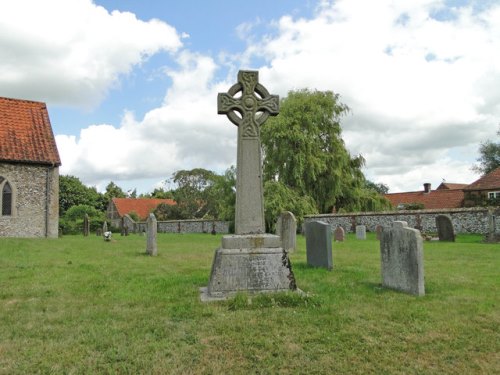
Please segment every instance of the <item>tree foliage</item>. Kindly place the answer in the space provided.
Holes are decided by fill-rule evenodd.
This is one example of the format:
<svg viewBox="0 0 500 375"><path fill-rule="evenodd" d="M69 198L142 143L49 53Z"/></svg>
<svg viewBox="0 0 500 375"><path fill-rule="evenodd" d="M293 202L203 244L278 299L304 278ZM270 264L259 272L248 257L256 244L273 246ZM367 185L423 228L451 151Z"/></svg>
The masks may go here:
<svg viewBox="0 0 500 375"><path fill-rule="evenodd" d="M274 232L277 219L283 211L289 211L293 213L297 220L298 228L302 224L304 215L317 213L316 205L314 201L311 197L303 195L299 195L296 191L292 189L280 182L269 180L264 185L264 196L266 232L270 233Z"/></svg>
<svg viewBox="0 0 500 375"><path fill-rule="evenodd" d="M231 166L224 175L217 175L215 172L200 168L196 168L191 170L181 170L174 173L171 180L178 186L172 193L177 204L176 207L165 208L171 215L179 219L208 218L230 220L234 217L234 207L235 195L234 191L235 181L235 169Z"/></svg>
<svg viewBox="0 0 500 375"><path fill-rule="evenodd" d="M500 166L500 142L493 142L490 140L481 143L479 149L480 156L477 160L480 164L473 166L473 170L482 174L485 175L491 172ZM500 136L500 125L496 135Z"/></svg>
<svg viewBox="0 0 500 375"><path fill-rule="evenodd" d="M264 153L264 181L276 180L287 186L301 196L309 196L315 201L317 209L320 213L330 212L334 209L351 211L383 209L390 206L389 202L379 196L378 192L366 188L366 180L361 169L366 161L361 155L351 156L341 137L341 119L348 113L349 108L339 100L339 95L329 91L324 92L306 90L290 91L287 97L281 100L280 115L269 119L261 129L261 136Z"/></svg>
<svg viewBox="0 0 500 375"><path fill-rule="evenodd" d="M83 233L83 227L84 217L86 213L89 217L90 225L90 230L94 232L97 228L101 228L105 219L105 214L94 207L89 205L76 205L69 208L61 218L60 222L60 226L64 234L76 234Z"/></svg>
<svg viewBox="0 0 500 375"><path fill-rule="evenodd" d="M106 201L96 189L95 187L87 187L77 177L68 175L61 175L59 178L59 206L60 216L63 216L69 208L79 205L85 205L93 207L101 211L105 210L107 205Z"/></svg>

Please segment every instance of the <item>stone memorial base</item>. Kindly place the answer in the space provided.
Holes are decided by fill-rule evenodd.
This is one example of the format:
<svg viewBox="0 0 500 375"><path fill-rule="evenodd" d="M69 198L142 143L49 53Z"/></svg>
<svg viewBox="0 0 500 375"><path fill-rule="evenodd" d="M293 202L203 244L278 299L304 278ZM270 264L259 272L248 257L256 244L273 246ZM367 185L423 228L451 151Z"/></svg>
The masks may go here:
<svg viewBox="0 0 500 375"><path fill-rule="evenodd" d="M288 256L281 246L281 241L279 236L268 234L258 234L254 235L228 235L223 237L221 247L216 250L208 286L200 289L202 301L222 300L232 296L238 292L254 293L288 291L297 290L294 276Z"/></svg>

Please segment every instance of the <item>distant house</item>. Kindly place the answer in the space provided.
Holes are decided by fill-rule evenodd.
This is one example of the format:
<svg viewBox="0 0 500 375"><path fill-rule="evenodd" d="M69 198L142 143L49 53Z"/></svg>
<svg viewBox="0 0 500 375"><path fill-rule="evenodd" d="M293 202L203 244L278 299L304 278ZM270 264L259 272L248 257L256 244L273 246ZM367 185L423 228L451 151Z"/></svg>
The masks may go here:
<svg viewBox="0 0 500 375"><path fill-rule="evenodd" d="M126 198L113 198L109 204L107 210L107 218L111 223L112 226L119 227L121 219L126 215L130 215L132 212L136 213L141 220L145 221L150 213L160 204L163 203L169 205L176 205L175 201L171 199Z"/></svg>
<svg viewBox="0 0 500 375"><path fill-rule="evenodd" d="M32 101L0 97L0 236L9 237L58 237L59 220L59 167L61 163L45 103Z"/></svg>
<svg viewBox="0 0 500 375"><path fill-rule="evenodd" d="M495 200L500 201L500 166L491 172L485 175L471 184L464 188L465 199L464 206L466 207L470 207L478 205L489 200Z"/></svg>
<svg viewBox="0 0 500 375"><path fill-rule="evenodd" d="M394 208L399 209L404 209L407 205L414 204L422 204L424 209L439 209L458 208L463 207L464 199L464 193L463 188L467 184L443 183L435 190L431 190L431 183L425 183L423 190L414 192L392 193L386 194L384 195L391 203Z"/></svg>

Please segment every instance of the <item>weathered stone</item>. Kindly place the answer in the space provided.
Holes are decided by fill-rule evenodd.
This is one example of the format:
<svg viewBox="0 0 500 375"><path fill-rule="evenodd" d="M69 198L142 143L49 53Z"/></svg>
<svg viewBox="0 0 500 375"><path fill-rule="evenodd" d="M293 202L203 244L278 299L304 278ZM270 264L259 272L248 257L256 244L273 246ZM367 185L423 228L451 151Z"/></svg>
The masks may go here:
<svg viewBox="0 0 500 375"><path fill-rule="evenodd" d="M356 228L356 238L358 239L365 240L366 238L366 226L364 225L357 225Z"/></svg>
<svg viewBox="0 0 500 375"><path fill-rule="evenodd" d="M279 216L276 226L276 233L280 236L283 249L288 252L293 252L296 247L296 242L297 222L295 217L292 212L286 211Z"/></svg>
<svg viewBox="0 0 500 375"><path fill-rule="evenodd" d="M450 217L445 215L437 215L435 221L436 219L436 224L439 240L440 241L449 241L454 242L455 240L455 236L453 227L452 222Z"/></svg>
<svg viewBox="0 0 500 375"><path fill-rule="evenodd" d="M345 232L343 227L339 226L335 229L334 234L334 240L338 242L343 242L345 239Z"/></svg>
<svg viewBox="0 0 500 375"><path fill-rule="evenodd" d="M422 237L419 230L408 227L407 223L402 221L395 221L390 228L385 227L382 233L380 242L382 285L385 287L420 296L425 295L424 280L423 243Z"/></svg>
<svg viewBox="0 0 500 375"><path fill-rule="evenodd" d="M104 221L102 230L103 234L106 232L108 232L108 226L106 221Z"/></svg>
<svg viewBox="0 0 500 375"><path fill-rule="evenodd" d="M270 115L276 116L279 112L279 97L275 95L270 95L266 88L258 82L258 71L238 71L238 82L229 89L228 93L219 93L218 98L218 113L227 115L230 121L238 127L237 159L236 198L235 234L256 234L265 232L262 175L262 162L260 136L260 127ZM240 91L242 97L235 97ZM259 117L256 112L262 112Z"/></svg>
<svg viewBox="0 0 500 375"><path fill-rule="evenodd" d="M376 235L376 239L379 240L381 239L381 236L384 229L382 225L377 225L375 228Z"/></svg>
<svg viewBox="0 0 500 375"><path fill-rule="evenodd" d="M217 250L213 261L209 284L207 288L202 288L201 301L224 299L233 295L239 291L253 292L272 292L292 290L296 289L295 280L287 254L279 245L280 241L279 236L267 234L259 235L246 235L243 241L238 241L235 236L224 236L222 242L223 246ZM241 247L229 248L225 246L235 246L237 242L241 246L246 244L252 246L247 248ZM265 247L269 245L274 247Z"/></svg>
<svg viewBox="0 0 500 375"><path fill-rule="evenodd" d="M270 94L258 81L258 71L239 71L238 82L229 89L228 93L218 94L218 113L227 115L231 122L238 126L235 229L236 236L223 236L221 248L216 251L213 263L208 287L201 289L201 300L206 301L228 298L239 291L254 292L266 292L296 289L295 279L292 271L287 252L281 247L281 241L279 236L264 234L265 230L263 198L261 149L259 133L259 128L270 115L278 115L279 97ZM241 97L233 97L241 91Z"/></svg>
<svg viewBox="0 0 500 375"><path fill-rule="evenodd" d="M307 263L312 266L326 268L330 270L333 268L332 250L331 229L330 225L323 222L317 221L315 222L308 222L306 225L306 251Z"/></svg>
<svg viewBox="0 0 500 375"><path fill-rule="evenodd" d="M146 253L151 256L156 256L157 254L157 220L154 214L150 212L150 214L147 221L147 244Z"/></svg>

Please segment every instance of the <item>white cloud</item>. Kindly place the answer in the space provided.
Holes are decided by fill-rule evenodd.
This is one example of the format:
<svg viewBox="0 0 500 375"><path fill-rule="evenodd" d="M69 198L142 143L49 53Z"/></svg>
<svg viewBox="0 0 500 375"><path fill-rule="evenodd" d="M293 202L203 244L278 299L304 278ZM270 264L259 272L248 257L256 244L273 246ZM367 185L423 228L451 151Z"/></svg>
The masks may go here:
<svg viewBox="0 0 500 375"><path fill-rule="evenodd" d="M392 191L419 190L424 182L430 182L436 187L443 178L450 182L471 182L477 178L470 170L480 141L496 136L500 113L500 5L492 5L479 11L467 7L445 8L440 0L379 1L343 0L322 2L312 19L284 17L277 21L275 34L255 37L250 23L243 24L236 31L250 44L235 57L217 50L223 65L230 66L231 75L225 83L215 80L218 67L212 58L192 51L180 50L182 36L163 21L140 21L131 13L109 12L87 0L50 0L30 3L31 12L20 19L17 15L27 7L25 0L19 0L2 7L0 14L0 83L3 95L30 92L35 100L41 91L45 101L91 106L99 102L112 86L119 84L120 75L127 74L148 56L164 50L170 52L179 65L164 72L172 82L161 105L138 118L126 111L120 124L94 124L82 129L78 137L58 135L56 140L64 163L61 172L77 175L87 183L101 186L110 180L116 181L163 180L176 170L201 167L221 172L235 162L236 128L223 116L216 115L216 93L226 91L236 81L236 69L248 67L250 61L266 61L260 68L260 81L274 94L286 95L289 90L306 87L337 92L353 112L345 118L343 137L352 154L362 153L367 161L366 175L371 180L388 184ZM448 15L443 20L433 15L444 11ZM241 63L235 70L233 65L238 58Z"/></svg>
<svg viewBox="0 0 500 375"><path fill-rule="evenodd" d="M2 0L0 14L0 84L3 96L20 97L46 101L57 104L92 107L99 103L113 85L117 85L120 75L129 73L135 65L140 64L149 56L162 50L173 52L181 47L180 37L174 28L159 20L141 21L132 13L114 11L110 13L102 7L96 5L90 0L50 0L42 1L22 0L10 1Z"/></svg>
<svg viewBox="0 0 500 375"><path fill-rule="evenodd" d="M60 173L80 176L87 184L103 186L105 181L137 180L141 178L156 178L160 180L167 178L176 170L201 167L222 172L229 166L235 163L236 151L236 128L223 116L217 115L216 104L217 92L221 90L220 85L211 84L216 67L212 59L205 56L183 51L178 56L179 70L171 70L166 72L172 80L172 85L168 90L162 106L151 110L140 120L135 119L131 112L126 112L119 127L115 127L106 124L94 125L82 130L78 138L64 135L55 136L63 163Z"/></svg>
<svg viewBox="0 0 500 375"><path fill-rule="evenodd" d="M443 8L443 1L380 1L340 0L335 2L323 1L313 20L285 18L279 20L277 36L267 38L248 48L255 54L260 51L258 57L267 57L268 64L261 68L262 81L284 96L290 89L307 87L322 90L332 90L341 94L341 100L351 107L353 113L344 120L344 140L353 154L363 153L367 161L367 175L377 181L389 184L392 191L418 189L422 183L434 179L454 179L466 183L478 178L469 170L474 159L464 162L448 157L450 150L477 147L480 141L494 136L500 116L499 94L500 72L500 5L492 6L478 13L467 7L448 9L449 19L440 21L432 16Z"/></svg>

